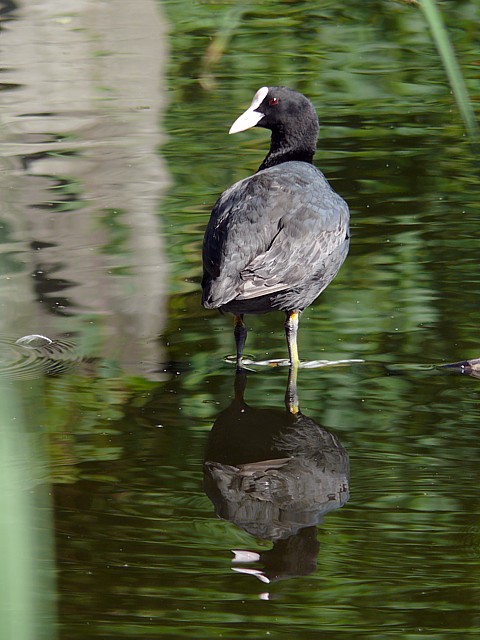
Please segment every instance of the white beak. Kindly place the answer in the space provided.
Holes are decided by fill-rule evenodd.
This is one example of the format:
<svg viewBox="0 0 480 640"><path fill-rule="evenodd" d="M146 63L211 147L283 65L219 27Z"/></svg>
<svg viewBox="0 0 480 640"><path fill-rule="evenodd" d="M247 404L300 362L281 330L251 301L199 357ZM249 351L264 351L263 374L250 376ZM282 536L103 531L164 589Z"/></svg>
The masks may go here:
<svg viewBox="0 0 480 640"><path fill-rule="evenodd" d="M229 134L232 134L246 130L255 126L264 116L264 114L254 110L250 107L241 115L237 119L232 125L229 131Z"/></svg>
<svg viewBox="0 0 480 640"><path fill-rule="evenodd" d="M258 90L254 97L250 106L232 125L228 133L231 134L243 131L253 127L264 117L264 114L256 110L261 104L268 93L268 87L263 87Z"/></svg>

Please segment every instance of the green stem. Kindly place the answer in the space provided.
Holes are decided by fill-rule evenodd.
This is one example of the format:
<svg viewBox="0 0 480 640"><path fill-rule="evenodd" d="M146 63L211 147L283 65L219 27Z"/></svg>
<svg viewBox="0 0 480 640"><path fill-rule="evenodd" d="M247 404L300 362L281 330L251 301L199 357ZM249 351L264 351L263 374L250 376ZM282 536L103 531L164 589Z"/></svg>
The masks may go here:
<svg viewBox="0 0 480 640"><path fill-rule="evenodd" d="M428 23L439 54L442 60L452 88L453 93L469 136L473 138L477 138L479 133L479 128L465 82L458 63L440 12L434 0L420 0L420 6Z"/></svg>

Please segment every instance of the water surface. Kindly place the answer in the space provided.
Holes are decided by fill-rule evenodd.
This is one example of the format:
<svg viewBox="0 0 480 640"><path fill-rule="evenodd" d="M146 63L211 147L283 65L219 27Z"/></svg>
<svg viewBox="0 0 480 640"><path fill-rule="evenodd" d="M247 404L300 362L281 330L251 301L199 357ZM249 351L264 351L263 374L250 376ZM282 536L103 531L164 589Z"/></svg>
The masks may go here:
<svg viewBox="0 0 480 640"><path fill-rule="evenodd" d="M479 215L478 161L465 132L442 67L421 13L411 5L354 2L344 9L335 2L262 3L243 9L229 3L150 2L103 4L84 0L68 8L62 3L12 5L0 34L6 54L4 65L0 233L1 386L9 401L2 436L12 505L28 504L11 515L33 535L51 528L51 539L31 553L41 564L53 560L57 595L50 595L42 619L58 619L58 638L322 638L475 638L479 633L478 377L440 366L478 357ZM228 127L264 84L287 84L308 94L319 111L322 132L316 161L352 211L352 249L338 276L316 304L302 315L299 352L303 360L362 360L356 364L299 370L298 391L304 423L292 423L283 404L289 370L256 365L240 383L226 357L234 352L231 319L200 308L201 240L211 207L222 189L258 168L269 138L261 129L228 137ZM478 4L466 1L442 7L473 99L478 102L476 33ZM250 330L246 351L257 361L286 357L282 314L246 318ZM30 586L36 595L52 583L42 576ZM24 514L38 512L52 516L41 522ZM18 536L16 554L32 542Z"/></svg>

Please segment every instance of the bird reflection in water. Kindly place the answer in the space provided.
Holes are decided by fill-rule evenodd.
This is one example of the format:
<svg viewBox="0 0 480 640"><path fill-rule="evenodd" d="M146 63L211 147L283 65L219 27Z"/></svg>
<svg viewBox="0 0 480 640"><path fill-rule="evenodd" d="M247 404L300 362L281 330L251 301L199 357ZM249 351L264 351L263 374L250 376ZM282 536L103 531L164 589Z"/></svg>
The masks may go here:
<svg viewBox="0 0 480 640"><path fill-rule="evenodd" d="M219 517L232 522L254 537L274 542L272 550L257 552L234 550L234 571L254 575L264 583L308 575L315 570L319 548L316 529L325 514L344 505L349 496L349 465L348 454L334 435L302 413L299 408L294 370L290 369L285 399L285 410L251 407L243 400L248 374L240 369L235 376L235 397L230 406L218 415L208 439L204 467L204 487ZM255 563L254 568L239 566Z"/></svg>

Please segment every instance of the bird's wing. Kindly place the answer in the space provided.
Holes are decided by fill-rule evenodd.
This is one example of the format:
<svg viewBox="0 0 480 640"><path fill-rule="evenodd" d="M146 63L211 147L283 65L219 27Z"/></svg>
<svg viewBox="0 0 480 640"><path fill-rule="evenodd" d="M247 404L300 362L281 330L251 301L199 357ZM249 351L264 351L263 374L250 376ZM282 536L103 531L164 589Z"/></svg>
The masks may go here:
<svg viewBox="0 0 480 640"><path fill-rule="evenodd" d="M233 299L248 299L299 286L314 275L328 269L329 256L344 243L348 227L348 206L330 187L321 173L312 167L307 171L286 172L269 170L257 174L233 186L222 195L214 208L204 241L204 268L211 278L208 294L217 307Z"/></svg>
<svg viewBox="0 0 480 640"><path fill-rule="evenodd" d="M335 209L331 209L325 201L318 203L313 199L309 201L304 200L297 207L293 207L281 219L278 232L269 247L262 253L256 256L240 273L242 284L241 289L237 295L237 299L248 299L288 289L300 287L314 277L318 280L320 290L327 286L336 273L344 257L344 250L348 232L348 214L338 217L338 202Z"/></svg>
<svg viewBox="0 0 480 640"><path fill-rule="evenodd" d="M279 207L272 208L272 202L279 199L279 186L274 183L271 176L263 172L254 175L233 185L222 194L214 206L205 234L203 245L203 260L204 274L202 283L203 291L202 303L209 308L217 308L235 298L240 292L242 285L240 274L245 267L268 248L278 230L278 224L283 212Z"/></svg>
<svg viewBox="0 0 480 640"><path fill-rule="evenodd" d="M281 215L277 208L272 210L271 203L278 199L279 186L273 183L269 176L256 174L251 177L234 184L222 194L214 206L205 234L203 246L203 260L205 270L215 278L223 274L238 273L252 260L266 249L277 229L278 220Z"/></svg>

